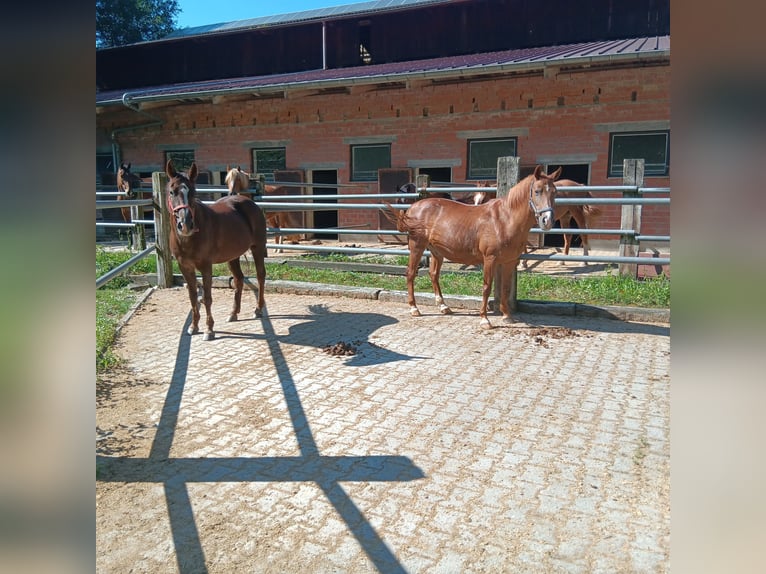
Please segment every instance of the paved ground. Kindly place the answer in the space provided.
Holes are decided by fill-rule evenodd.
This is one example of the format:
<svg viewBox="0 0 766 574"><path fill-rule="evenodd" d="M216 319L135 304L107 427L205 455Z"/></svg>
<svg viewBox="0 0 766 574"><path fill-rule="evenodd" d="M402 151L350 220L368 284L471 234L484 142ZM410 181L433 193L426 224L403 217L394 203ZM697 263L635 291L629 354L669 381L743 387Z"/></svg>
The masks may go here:
<svg viewBox="0 0 766 574"><path fill-rule="evenodd" d="M118 349L125 366L98 379L97 392L97 572L272 572L276 573L459 572L667 572L669 568L669 326L557 315L517 315L518 323L484 332L473 309L443 317L427 306L421 319L410 318L404 303L312 295L267 294L267 317L225 323L232 292L217 288L213 295L218 338L209 342L183 334L190 317L185 290L155 290L120 332ZM253 294L244 293L244 309L254 308Z"/></svg>

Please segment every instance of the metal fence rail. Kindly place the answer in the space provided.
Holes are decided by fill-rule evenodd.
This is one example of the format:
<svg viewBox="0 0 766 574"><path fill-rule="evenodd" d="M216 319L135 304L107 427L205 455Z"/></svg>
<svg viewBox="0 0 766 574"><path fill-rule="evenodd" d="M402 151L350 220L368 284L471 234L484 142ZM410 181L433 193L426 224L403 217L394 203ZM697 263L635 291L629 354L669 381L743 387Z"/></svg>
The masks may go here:
<svg viewBox="0 0 766 574"><path fill-rule="evenodd" d="M598 193L621 193L624 197L590 197L580 198L560 197L555 200L558 205L623 205L623 222L619 229L597 229L563 228L544 231L538 228L531 228L530 234L615 235L620 236L620 254L616 256L586 256L525 253L519 258L529 260L574 261L589 263L614 263L622 265L670 265L670 257L639 257L638 243L642 241L670 242L670 235L650 235L637 232L636 216L640 220L640 207L644 205L670 205L670 197L647 197L645 195L670 194L670 187L643 187L640 180L625 180L630 183L638 181L639 185L575 186L560 186L558 190ZM387 208L407 210L411 204L380 202L380 200L413 200L422 197L422 193L449 193L496 192L498 187L480 187L455 184L438 187L427 185L418 188L419 193L366 193L301 195L254 195L255 204L268 211L300 211L377 210ZM139 215L143 208L153 206L156 210L158 206L154 199L114 200L96 199L96 210L127 207L134 211L133 223L111 222L96 222L99 227L136 228L155 224L155 220L143 219ZM394 229L361 229L356 226L352 228L332 228L267 228L268 235L319 234L388 236L403 236L407 234ZM268 243L267 248L311 252L360 253L391 255L409 255L408 249L274 244ZM317 184L293 182L265 182L269 185L311 188L359 188L365 185L349 184ZM98 286L118 275L154 250L152 245L96 282ZM199 186L196 191L201 194L228 194L226 186ZM643 168L636 170L639 160L626 160L625 173L629 173L628 167L643 174ZM97 197L118 195L113 191L97 191ZM152 190L154 198L162 191ZM147 194L150 190L142 190L138 192ZM630 216L626 222L626 208ZM426 251L423 256L427 257L431 254ZM155 184L161 179L154 177ZM357 200L368 200L364 204ZM203 201L208 205L214 201Z"/></svg>

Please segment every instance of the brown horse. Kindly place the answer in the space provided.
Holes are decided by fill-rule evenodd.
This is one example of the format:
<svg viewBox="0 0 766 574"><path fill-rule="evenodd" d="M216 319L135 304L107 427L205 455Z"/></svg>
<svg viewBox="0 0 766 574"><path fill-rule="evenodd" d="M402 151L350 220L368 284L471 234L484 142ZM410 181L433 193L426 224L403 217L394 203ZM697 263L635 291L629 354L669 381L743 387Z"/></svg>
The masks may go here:
<svg viewBox="0 0 766 574"><path fill-rule="evenodd" d="M500 280L500 309L504 322L511 322L508 300L511 278L524 248L529 231L536 222L544 231L552 228L556 189L554 182L561 172L561 167L549 176L542 172L542 166L538 165L533 173L522 180L509 191L507 197L475 206L438 198L429 198L417 202L405 212L396 210L389 205L383 212L396 225L399 231L408 233L409 257L407 273L408 302L412 316L420 316L414 297L414 282L419 262L426 247L431 253L429 273L437 303L442 313L451 313L451 309L445 304L439 283L439 275L444 259L470 265L483 265L482 303L479 314L481 328L492 328L487 316L488 302L496 266L503 265Z"/></svg>
<svg viewBox="0 0 766 574"><path fill-rule="evenodd" d="M252 192L248 191L250 182L250 174L241 170L239 166L235 168L231 168L227 165L227 173L225 181L229 191L229 195L239 194L252 197ZM278 229L282 227L298 227L302 226L301 216L299 212L275 211L265 215L268 226ZM265 185L265 194L275 195L279 195L284 187L280 186ZM286 239L296 245L301 235L293 234L286 236ZM282 235L278 233L275 237L275 244L282 244ZM275 253L281 253L283 249L277 249Z"/></svg>
<svg viewBox="0 0 766 574"><path fill-rule="evenodd" d="M586 205L557 205L554 210L554 223L559 220L562 227L568 227L571 218L575 219L579 229L592 229L602 212L598 206ZM584 186L581 183L567 179L562 179L555 182L558 198L590 198L594 196L588 191L561 191L560 187ZM477 191L461 201L478 205L495 198L496 192ZM571 246L573 235L564 233L564 254L568 256ZM583 250L583 255L587 256L589 252L588 234L582 234L581 239ZM478 184L478 187L493 187L497 184L488 182ZM522 264L524 268L528 267L528 261L523 259ZM524 253L528 252L526 245ZM561 261L562 265L566 262Z"/></svg>
<svg viewBox="0 0 766 574"><path fill-rule="evenodd" d="M225 196L208 206L197 198L195 184L198 172L195 162L191 165L188 175L176 171L170 159L166 164L168 205L169 212L173 215L171 219L170 248L177 261L186 283L192 311L192 324L187 332L191 335L197 333L200 316L195 268L202 274L203 295L202 300L205 306L207 328L203 340L210 340L215 337L211 309L212 264L227 262L234 279L235 294L233 308L227 321L236 321L239 313L244 280L239 257L249 249L255 262L258 286L258 300L254 315L261 318L265 304L264 298L266 243L266 222L262 210L251 200L241 195Z"/></svg>
<svg viewBox="0 0 766 574"><path fill-rule="evenodd" d="M137 198L135 190L140 189L141 183L140 177L130 171L131 163L125 164L123 163L118 170L117 175L117 186L120 193L117 197L117 201L124 200L132 200ZM121 212L123 220L129 224L132 220L130 207L121 207Z"/></svg>

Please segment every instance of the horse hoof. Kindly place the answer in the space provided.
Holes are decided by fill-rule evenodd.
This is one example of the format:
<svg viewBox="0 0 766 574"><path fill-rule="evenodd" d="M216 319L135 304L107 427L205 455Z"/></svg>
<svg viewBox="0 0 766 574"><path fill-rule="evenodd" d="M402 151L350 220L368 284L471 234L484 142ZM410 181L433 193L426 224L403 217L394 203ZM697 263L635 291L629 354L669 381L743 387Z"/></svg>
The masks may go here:
<svg viewBox="0 0 766 574"><path fill-rule="evenodd" d="M447 314L451 314L454 312L448 306L444 305L440 306L440 311L441 313L447 315Z"/></svg>
<svg viewBox="0 0 766 574"><path fill-rule="evenodd" d="M214 339L215 337L215 333L211 331L204 333L203 340L205 341L209 341Z"/></svg>
<svg viewBox="0 0 766 574"><path fill-rule="evenodd" d="M480 327L483 329L492 329L492 326L488 319L484 318L482 318L480 322Z"/></svg>
<svg viewBox="0 0 766 574"><path fill-rule="evenodd" d="M411 308L410 313L412 317L420 317L421 315L421 314L417 308Z"/></svg>
<svg viewBox="0 0 766 574"><path fill-rule="evenodd" d="M502 322L509 325L514 323L514 321L511 316L503 316L502 318Z"/></svg>
<svg viewBox="0 0 766 574"><path fill-rule="evenodd" d="M187 331L187 332L189 335L193 335L199 332L198 328L190 327L189 327Z"/></svg>
<svg viewBox="0 0 766 574"><path fill-rule="evenodd" d="M229 322L236 322L238 318L238 315L235 313L231 313L227 320Z"/></svg>
<svg viewBox="0 0 766 574"><path fill-rule="evenodd" d="M263 310L261 309L256 309L254 312L254 318L262 318L263 316Z"/></svg>

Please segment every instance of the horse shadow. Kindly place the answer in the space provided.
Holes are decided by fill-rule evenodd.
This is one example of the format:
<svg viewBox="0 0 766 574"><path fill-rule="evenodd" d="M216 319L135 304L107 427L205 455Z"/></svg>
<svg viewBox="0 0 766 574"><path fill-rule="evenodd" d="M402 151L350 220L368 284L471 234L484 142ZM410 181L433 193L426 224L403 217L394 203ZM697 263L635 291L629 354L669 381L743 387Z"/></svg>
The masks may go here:
<svg viewBox="0 0 766 574"><path fill-rule="evenodd" d="M308 306L308 312L304 314L282 314L268 315L271 320L302 321L290 326L286 335L274 334L275 340L281 344L294 345L324 349L341 343L347 348L353 348L354 354L347 355L344 361L345 366L361 367L400 361L427 358L421 356L404 354L390 350L370 340L371 335L382 327L398 323L397 319L387 315L376 313L356 313L341 311L334 311L324 304L317 304ZM235 338L264 339L264 334L216 330L216 339ZM239 321L261 321L253 318Z"/></svg>

